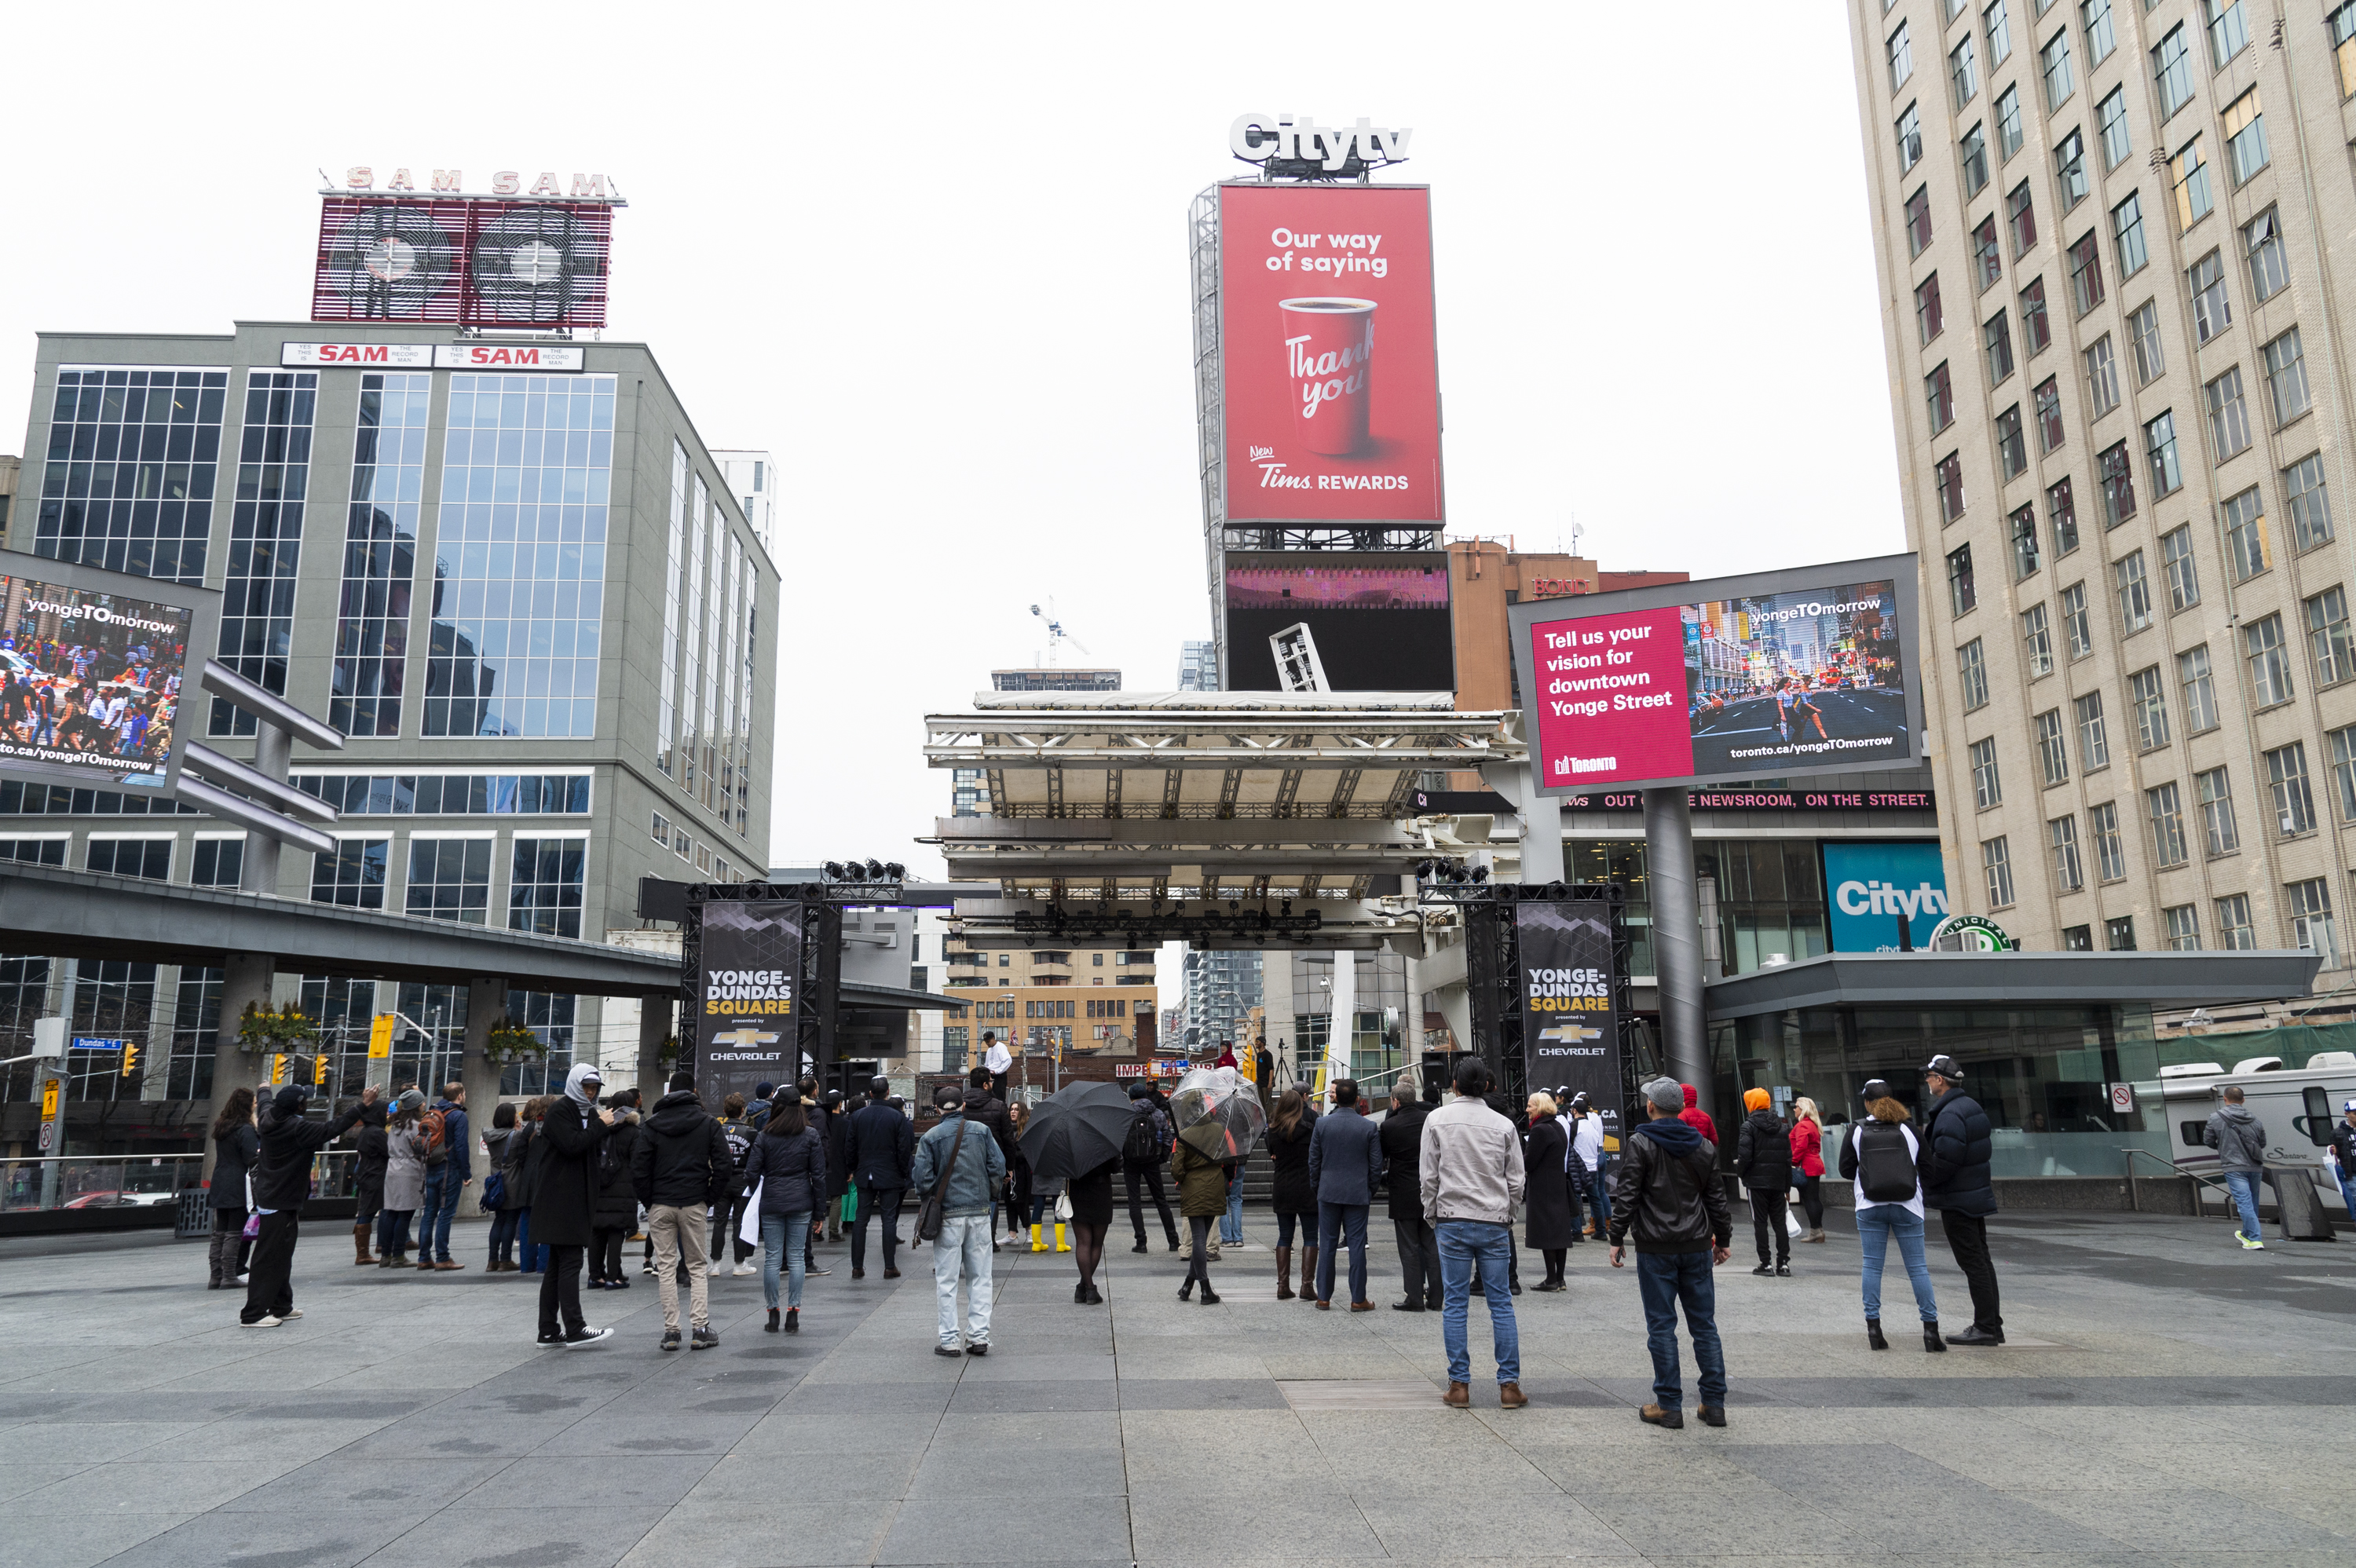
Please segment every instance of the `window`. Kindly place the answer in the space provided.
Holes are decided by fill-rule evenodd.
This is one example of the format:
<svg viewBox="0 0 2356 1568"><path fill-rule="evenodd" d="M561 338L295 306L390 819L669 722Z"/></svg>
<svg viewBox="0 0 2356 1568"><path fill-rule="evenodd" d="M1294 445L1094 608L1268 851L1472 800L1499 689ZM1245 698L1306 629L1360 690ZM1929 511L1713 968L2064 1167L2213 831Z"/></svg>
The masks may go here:
<svg viewBox="0 0 2356 1568"><path fill-rule="evenodd" d="M2164 372L2165 365L2156 301L2147 301L2128 317L2128 329L2139 385L2147 385Z"/></svg>
<svg viewBox="0 0 2356 1568"><path fill-rule="evenodd" d="M2226 949L2251 950L2257 946L2251 920L2247 894L2236 894L2214 901L2220 946Z"/></svg>
<svg viewBox="0 0 2356 1568"><path fill-rule="evenodd" d="M1991 68L2000 65L2009 57L2012 48L2006 0L1994 0L1983 9L1983 21L1988 43L1989 63Z"/></svg>
<svg viewBox="0 0 2356 1568"><path fill-rule="evenodd" d="M2201 0L2213 64L2220 70L2247 46L2249 37L2242 0Z"/></svg>
<svg viewBox="0 0 2356 1568"><path fill-rule="evenodd" d="M670 825L668 818L660 812L651 813L650 823L650 835L656 842L668 848L670 841Z"/></svg>
<svg viewBox="0 0 2356 1568"><path fill-rule="evenodd" d="M1948 364L1942 362L1925 379L1925 396L1932 433L1938 433L1952 424L1954 418L1954 401Z"/></svg>
<svg viewBox="0 0 2356 1568"><path fill-rule="evenodd" d="M2135 951L2136 946L2135 938L2133 918L2129 916L2108 918L2104 923L2106 944L2109 951Z"/></svg>
<svg viewBox="0 0 2356 1568"><path fill-rule="evenodd" d="M33 550L41 556L187 582L203 581L212 523L228 375L225 370L70 368L59 370L48 440L57 462L48 483L59 487L40 499Z"/></svg>
<svg viewBox="0 0 2356 1568"><path fill-rule="evenodd" d="M1947 569L1953 613L1959 616L1972 610L1976 602L1969 545L1965 544L1947 556Z"/></svg>
<svg viewBox="0 0 2356 1568"><path fill-rule="evenodd" d="M512 843L508 926L512 930L577 939L582 936L582 912L588 839L578 837L518 837Z"/></svg>
<svg viewBox="0 0 2356 1568"><path fill-rule="evenodd" d="M1990 907L1998 909L2009 906L2015 901L2014 883L2009 861L2008 838L2000 836L1982 842L1982 861Z"/></svg>
<svg viewBox="0 0 2356 1568"><path fill-rule="evenodd" d="M2032 506L2024 506L2010 514L2009 526L2016 581L2020 581L2036 572L2042 565L2035 514Z"/></svg>
<svg viewBox="0 0 2356 1568"><path fill-rule="evenodd" d="M2270 160L2259 94L2254 87L2226 108L2222 122L2227 143L2229 164L2235 187L2240 187L2266 166Z"/></svg>
<svg viewBox="0 0 2356 1568"><path fill-rule="evenodd" d="M1976 96L1979 83L1975 40L1967 32L1950 53L1950 79L1954 108L1959 112Z"/></svg>
<svg viewBox="0 0 2356 1568"><path fill-rule="evenodd" d="M1896 142L1901 174L1910 172L1922 157L1922 146L1920 120L1916 104L1910 103L1895 123Z"/></svg>
<svg viewBox="0 0 2356 1568"><path fill-rule="evenodd" d="M2006 88L1995 101L1997 129L1999 161L2008 160L2020 149L2025 140L2019 107L2018 85Z"/></svg>
<svg viewBox="0 0 2356 1568"><path fill-rule="evenodd" d="M1892 91L1896 91L1912 77L1912 66L1907 26L1902 20L1895 32L1890 35L1886 42L1886 56L1888 60Z"/></svg>
<svg viewBox="0 0 2356 1568"><path fill-rule="evenodd" d="M2102 694L2095 691L2075 699L2073 703L2082 772L2094 772L2108 765L2106 729Z"/></svg>
<svg viewBox="0 0 2356 1568"><path fill-rule="evenodd" d="M2001 789L1995 748L1996 742L1992 737L1971 743L1969 750L1970 766L1976 807L1988 810L2001 804Z"/></svg>
<svg viewBox="0 0 2356 1568"><path fill-rule="evenodd" d="M2283 479L2289 500L2296 549L2302 551L2329 540L2333 535L2328 494L2319 453L2312 454L2284 471Z"/></svg>
<svg viewBox="0 0 2356 1568"><path fill-rule="evenodd" d="M2136 503L2126 444L2119 442L2101 453L2098 462L2104 507L2104 519L2106 528L2118 527L2136 514Z"/></svg>
<svg viewBox="0 0 2356 1568"><path fill-rule="evenodd" d="M2066 783L2069 776L2067 752L2062 719L2058 709L2040 713L2034 722L2040 763L2044 784L2048 788Z"/></svg>
<svg viewBox="0 0 2356 1568"><path fill-rule="evenodd" d="M2328 22L2338 64L2340 86L2344 98L2356 92L2356 0L2351 0L2330 13Z"/></svg>
<svg viewBox="0 0 2356 1568"><path fill-rule="evenodd" d="M2265 346L2263 355L2275 421L2277 429L2304 414L2312 404L2306 373L2299 329L2295 327Z"/></svg>
<svg viewBox="0 0 2356 1568"><path fill-rule="evenodd" d="M2271 560L2265 528L2261 491L2255 485L2225 501L2221 509L2225 533L2228 566L2236 583L2269 570Z"/></svg>
<svg viewBox="0 0 2356 1568"><path fill-rule="evenodd" d="M2261 709L2289 700L2293 694L2282 616L2277 613L2243 628L2245 662L2249 671L2253 703Z"/></svg>
<svg viewBox="0 0 2356 1568"><path fill-rule="evenodd" d="M2327 738L2329 742L2332 759L2332 771L2340 817L2344 822L2356 823L2356 726L2332 731Z"/></svg>
<svg viewBox="0 0 2356 1568"><path fill-rule="evenodd" d="M2206 853L2212 859L2233 854L2239 850L2238 828L2232 797L2228 770L2221 767L2196 774L2196 790L2201 814Z"/></svg>
<svg viewBox="0 0 2356 1568"><path fill-rule="evenodd" d="M2049 454L2062 444L2064 433L2060 407L2057 379L2050 378L2035 389L2034 397L2040 454Z"/></svg>
<svg viewBox="0 0 2356 1568"><path fill-rule="evenodd" d="M288 645L292 634L317 383L316 371L253 370L248 372L243 430L219 639L220 663L281 696L286 689ZM254 733L255 718L218 699L210 704L209 732L216 736Z"/></svg>
<svg viewBox="0 0 2356 1568"><path fill-rule="evenodd" d="M2105 295L2095 234L2091 231L2068 250L2076 314L2082 317L2102 302Z"/></svg>
<svg viewBox="0 0 2356 1568"><path fill-rule="evenodd" d="M2130 676L2128 685L2131 705L2136 722L2140 750L2147 752L2169 745L2170 738L2163 680L2159 667L2154 666Z"/></svg>
<svg viewBox="0 0 2356 1568"><path fill-rule="evenodd" d="M2074 516L2074 503L2071 480L2066 477L2048 487L2046 494L2049 517L2051 524L2056 556L2065 556L2073 552L2079 546L2079 536Z"/></svg>
<svg viewBox="0 0 2356 1568"><path fill-rule="evenodd" d="M2171 782L2146 790L2147 812L2152 832L2157 868L2165 869L2189 861L2179 786Z"/></svg>
<svg viewBox="0 0 2356 1568"><path fill-rule="evenodd" d="M588 815L591 808L591 776L588 773L532 774L381 774L327 773L296 769L289 783L346 816ZM649 827L659 842L672 825L657 813ZM687 829L680 826L676 836L680 853L686 853Z"/></svg>
<svg viewBox="0 0 2356 1568"><path fill-rule="evenodd" d="M2356 643L2351 643L2347 595L2342 586L2335 585L2302 602L2318 688L2329 687L2356 675Z"/></svg>
<svg viewBox="0 0 2356 1568"><path fill-rule="evenodd" d="M192 886L235 888L241 883L243 837L199 837L193 842L189 881Z"/></svg>
<svg viewBox="0 0 2356 1568"><path fill-rule="evenodd" d="M2193 91L2192 69L2190 63L2190 48L2180 25L2166 35L2151 52L2155 80L2160 102L2161 119L2165 121L2190 101Z"/></svg>
<svg viewBox="0 0 2356 1568"><path fill-rule="evenodd" d="M92 836L85 843L85 869L93 872L126 878L168 881L174 844L174 838L103 838Z"/></svg>
<svg viewBox="0 0 2356 1568"><path fill-rule="evenodd" d="M1951 523L1961 517L1965 509L1965 498L1959 453L1951 453L1938 463L1935 472L1944 522Z"/></svg>
<svg viewBox="0 0 2356 1568"><path fill-rule="evenodd" d="M2194 558L2190 525L2186 524L2163 536L2160 541L2170 610L2174 613L2191 607L2200 602L2200 592Z"/></svg>
<svg viewBox="0 0 2356 1568"><path fill-rule="evenodd" d="M2138 195L2132 194L2111 211L2120 275L2123 281L2136 274L2148 262Z"/></svg>
<svg viewBox="0 0 2356 1568"><path fill-rule="evenodd" d="M2041 278L2033 281L2021 291L2020 304L2023 324L2022 336L2026 354L2032 358L2050 346L2051 334L2043 283Z"/></svg>
<svg viewBox="0 0 2356 1568"><path fill-rule="evenodd" d="M1981 640L1976 638L1957 649L1958 674L1964 709L1968 712L1986 705L1990 698Z"/></svg>
<svg viewBox="0 0 2356 1568"><path fill-rule="evenodd" d="M497 841L488 836L466 837L412 837L409 843L408 871L404 908L410 915L480 925L487 924L492 859Z"/></svg>
<svg viewBox="0 0 2356 1568"><path fill-rule="evenodd" d="M1934 272L1915 289L1915 305L1921 343L1926 346L1939 336L1944 327L1944 315L1937 275Z"/></svg>
<svg viewBox="0 0 2356 1568"><path fill-rule="evenodd" d="M2105 802L2088 810L2089 834L2095 849L2098 877L2103 881L2120 880L2126 874L2123 838L2119 831L2115 804Z"/></svg>
<svg viewBox="0 0 2356 1568"><path fill-rule="evenodd" d="M2131 155L2132 147L2124 89L2116 88L2103 99L2097 108L2099 133L2103 147L2105 172L2116 168Z"/></svg>
<svg viewBox="0 0 2356 1568"><path fill-rule="evenodd" d="M2093 943L2091 929L2088 925L2081 924L2063 928L2061 933L2062 941L2062 950L2068 952L2093 952Z"/></svg>
<svg viewBox="0 0 2356 1568"><path fill-rule="evenodd" d="M2318 953L2326 969L2337 966L2336 935L2328 884L2324 879L2319 878L2287 885L2285 889L2294 945Z"/></svg>
<svg viewBox="0 0 2356 1568"><path fill-rule="evenodd" d="M2287 285L2286 253L2275 208L2269 208L2244 227L2243 235L2254 300L2265 302Z"/></svg>
<svg viewBox="0 0 2356 1568"><path fill-rule="evenodd" d="M2007 218L2011 235L2013 255L2018 258L2034 247L2038 239L2033 209L2033 198L2029 184L2024 181L2011 191L2007 197Z"/></svg>
<svg viewBox="0 0 2356 1568"><path fill-rule="evenodd" d="M2083 886L2083 872L2077 835L2074 816L2066 816L2048 821L2048 839L2057 889L2064 892L2079 891Z"/></svg>
<svg viewBox="0 0 2356 1568"><path fill-rule="evenodd" d="M2216 728L2220 720L2215 699L2212 669L2208 647L2204 645L2178 655L2178 669L2189 733L2201 733Z"/></svg>
<svg viewBox="0 0 2356 1568"><path fill-rule="evenodd" d="M1972 246L1976 279L1978 292L1984 293L1997 283L2001 276L2001 251L1996 218L1992 213L1972 231Z"/></svg>
<svg viewBox="0 0 2356 1568"><path fill-rule="evenodd" d="M2019 408L2016 403L1999 415L1996 422L1997 443L2002 476L2006 480L2019 476L2027 467L2026 445Z"/></svg>
<svg viewBox="0 0 2356 1568"><path fill-rule="evenodd" d="M2074 78L2072 65L2068 30L2064 27L2054 34L2040 49L2040 56L2046 107L2049 113L2058 110L2074 91Z"/></svg>
<svg viewBox="0 0 2356 1568"><path fill-rule="evenodd" d="M2047 607L2040 603L2023 613L2020 617L2027 666L2031 679L2051 675L2054 663Z"/></svg>
<svg viewBox="0 0 2356 1568"><path fill-rule="evenodd" d="M2084 142L2082 131L2073 129L2054 150L2059 202L2062 210L2067 211L2086 196L2088 187L2084 161Z"/></svg>
<svg viewBox="0 0 2356 1568"><path fill-rule="evenodd" d="M2164 497L2181 487L2183 482L2171 411L2165 411L2144 426L2144 438L2156 498Z"/></svg>
<svg viewBox="0 0 2356 1568"><path fill-rule="evenodd" d="M2205 385L2204 392L2213 451L2217 460L2221 463L2247 450L2253 441L2240 369L2235 366Z"/></svg>
<svg viewBox="0 0 2356 1568"><path fill-rule="evenodd" d="M340 838L333 854L315 854L311 887L311 901L378 911L384 909L390 838Z"/></svg>
<svg viewBox="0 0 2356 1568"><path fill-rule="evenodd" d="M2171 182L2179 230L2187 230L2214 209L2213 195L2199 136L2182 145L2170 161Z"/></svg>
<svg viewBox="0 0 2356 1568"><path fill-rule="evenodd" d="M2115 49L2115 40L2111 16L2111 0L2084 0L2080 8L2087 42L2090 69L2102 63Z"/></svg>
<svg viewBox="0 0 2356 1568"><path fill-rule="evenodd" d="M2093 652L2085 586L2082 581L2063 589L2061 600L2062 615L2072 659L2087 656Z"/></svg>
<svg viewBox="0 0 2356 1568"><path fill-rule="evenodd" d="M2129 635L2147 627L2152 622L2152 603L2142 551L2138 549L2113 564L2113 577L2120 609L2123 631Z"/></svg>
<svg viewBox="0 0 2356 1568"><path fill-rule="evenodd" d="M2188 273L2188 283L2192 295L2198 340L2204 345L2224 330L2232 320L2230 300L2224 283L2224 268L2219 252L2213 251L2194 264Z"/></svg>
<svg viewBox="0 0 2356 1568"><path fill-rule="evenodd" d="M2095 341L2084 353L2091 413L2090 417L2098 420L2118 406L2120 399L2115 356L2109 336L2105 335Z"/></svg>
<svg viewBox="0 0 2356 1568"><path fill-rule="evenodd" d="M1918 257L1930 243L1933 237L1927 187L1919 187L1906 199L1904 211L1911 254Z"/></svg>

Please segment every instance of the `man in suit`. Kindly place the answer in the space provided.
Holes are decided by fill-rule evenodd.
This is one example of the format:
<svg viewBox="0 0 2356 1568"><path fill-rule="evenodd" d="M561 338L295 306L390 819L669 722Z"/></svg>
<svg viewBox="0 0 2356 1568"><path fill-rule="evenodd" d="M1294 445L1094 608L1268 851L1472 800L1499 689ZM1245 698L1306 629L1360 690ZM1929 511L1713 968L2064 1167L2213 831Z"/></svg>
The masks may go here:
<svg viewBox="0 0 2356 1568"><path fill-rule="evenodd" d="M844 1136L846 1164L857 1194L851 1238L852 1280L863 1278L869 1216L881 1215L884 1278L900 1277L895 1260L899 1213L912 1170L916 1142L912 1120L889 1104L890 1081L880 1074L871 1080L867 1103L849 1117Z"/></svg>
<svg viewBox="0 0 2356 1568"><path fill-rule="evenodd" d="M1423 1123L1433 1109L1418 1097L1404 1077L1395 1086L1392 1110L1378 1130L1388 1209L1403 1273L1404 1295L1392 1309L1411 1312L1440 1309L1443 1304L1436 1232L1424 1217L1419 1181L1419 1147Z"/></svg>
<svg viewBox="0 0 2356 1568"><path fill-rule="evenodd" d="M1366 1224L1374 1192L1381 1179L1383 1156L1376 1127L1359 1111L1357 1083L1344 1078L1333 1084L1334 1112L1319 1119L1310 1143L1307 1174L1319 1203L1320 1253L1316 1281L1316 1307L1330 1311L1336 1236L1346 1239L1350 1253L1348 1279L1352 1312L1375 1310L1367 1296Z"/></svg>

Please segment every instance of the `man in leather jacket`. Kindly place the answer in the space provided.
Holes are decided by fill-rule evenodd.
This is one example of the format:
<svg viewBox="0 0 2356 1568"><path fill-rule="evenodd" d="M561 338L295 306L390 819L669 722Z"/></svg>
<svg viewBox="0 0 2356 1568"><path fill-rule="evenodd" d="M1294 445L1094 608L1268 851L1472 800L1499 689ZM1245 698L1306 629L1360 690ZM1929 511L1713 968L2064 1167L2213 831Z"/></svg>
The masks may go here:
<svg viewBox="0 0 2356 1568"><path fill-rule="evenodd" d="M1730 1210L1716 1171L1716 1148L1680 1116L1686 1107L1683 1086L1665 1076L1644 1084L1641 1093L1652 1117L1624 1139L1607 1230L1612 1266L1622 1267L1626 1244L1633 1239L1655 1372L1655 1403L1642 1408L1641 1420L1671 1429L1682 1429L1682 1381L1676 1335L1677 1309L1682 1306L1699 1371L1699 1416L1706 1425L1724 1426L1727 1381L1721 1343L1715 1325L1714 1265L1728 1261L1732 1235Z"/></svg>

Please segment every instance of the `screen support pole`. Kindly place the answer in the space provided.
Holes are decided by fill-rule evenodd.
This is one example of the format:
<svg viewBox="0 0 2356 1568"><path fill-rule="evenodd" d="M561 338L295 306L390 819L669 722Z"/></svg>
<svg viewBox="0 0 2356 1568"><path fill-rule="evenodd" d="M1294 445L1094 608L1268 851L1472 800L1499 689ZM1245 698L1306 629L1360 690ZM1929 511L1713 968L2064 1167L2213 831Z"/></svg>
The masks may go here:
<svg viewBox="0 0 2356 1568"><path fill-rule="evenodd" d="M1566 880L1559 796L1541 793L1537 766L1534 761L1525 765L1522 781L1523 797L1518 806L1522 826L1520 880L1525 883L1546 883Z"/></svg>
<svg viewBox="0 0 2356 1568"><path fill-rule="evenodd" d="M1643 796L1655 973L1669 1072L1696 1093L1697 1107L1708 1113L1711 1109L1698 899L1687 789L1682 787L1644 789Z"/></svg>

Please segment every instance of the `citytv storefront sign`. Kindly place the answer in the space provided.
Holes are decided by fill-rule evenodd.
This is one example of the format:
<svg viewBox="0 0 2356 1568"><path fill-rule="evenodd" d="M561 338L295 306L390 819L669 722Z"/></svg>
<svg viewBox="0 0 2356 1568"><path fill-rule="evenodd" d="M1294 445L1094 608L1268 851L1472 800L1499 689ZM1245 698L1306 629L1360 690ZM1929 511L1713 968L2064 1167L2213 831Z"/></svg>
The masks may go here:
<svg viewBox="0 0 2356 1568"><path fill-rule="evenodd" d="M1939 843L1932 840L1899 842L1825 842L1822 848L1832 951L1855 953L1929 949L1933 933L1950 912ZM1901 924L1907 939L1900 941Z"/></svg>

